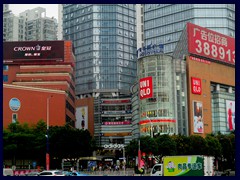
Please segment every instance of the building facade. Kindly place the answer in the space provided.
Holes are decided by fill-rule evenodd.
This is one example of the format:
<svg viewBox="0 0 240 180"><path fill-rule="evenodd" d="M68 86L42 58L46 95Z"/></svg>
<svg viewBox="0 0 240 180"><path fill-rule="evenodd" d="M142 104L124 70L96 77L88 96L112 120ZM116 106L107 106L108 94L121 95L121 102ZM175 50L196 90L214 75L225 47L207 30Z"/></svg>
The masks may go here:
<svg viewBox="0 0 240 180"><path fill-rule="evenodd" d="M14 15L9 8L4 8L4 40L7 41L35 41L40 40L38 41L47 40L57 40L57 19L53 18L46 17L46 9L44 8L39 7L29 10L27 10L19 14L19 16ZM6 7L9 7L9 4L5 4Z"/></svg>
<svg viewBox="0 0 240 180"><path fill-rule="evenodd" d="M75 85L74 81L75 69L75 59L73 53L73 49L71 41L22 41L20 42L4 42L4 52L3 63L3 105L4 109L3 116L3 125L5 129L9 124L17 121L21 123L36 124L39 120L43 120L47 122L49 118L49 125L63 125L68 124L75 127Z"/></svg>
<svg viewBox="0 0 240 180"><path fill-rule="evenodd" d="M227 134L235 130L235 39L231 37L188 22L184 30L173 54L174 59L182 61L186 61L187 83L186 91L187 95L189 134L196 134L204 136L210 133L216 133L220 132L224 134Z"/></svg>
<svg viewBox="0 0 240 180"><path fill-rule="evenodd" d="M184 28L186 23L189 22L218 32L224 34L228 36L235 37L235 4L144 4L138 7L142 10L137 11L144 14L143 23L143 36L138 36L139 38L143 37L143 40L138 40L144 42L144 46L151 44L158 44L160 43L165 45L164 53L168 54L172 54ZM141 29L138 29L138 33L142 33ZM140 17L142 15L136 15Z"/></svg>
<svg viewBox="0 0 240 180"><path fill-rule="evenodd" d="M94 137L96 138L98 145L103 145L110 142L115 138L125 144L129 141L129 131L131 134L131 126L123 121L129 121L130 115L128 109L131 102L125 102L126 99L131 100L130 88L132 84L136 79L136 62L135 9L135 5L131 4L63 4L62 18L63 22L63 38L66 40L72 40L75 48L76 62L76 95L78 99L94 97L94 128L95 132ZM101 103L107 101L112 102L112 104ZM98 135L102 135L101 141Z"/></svg>

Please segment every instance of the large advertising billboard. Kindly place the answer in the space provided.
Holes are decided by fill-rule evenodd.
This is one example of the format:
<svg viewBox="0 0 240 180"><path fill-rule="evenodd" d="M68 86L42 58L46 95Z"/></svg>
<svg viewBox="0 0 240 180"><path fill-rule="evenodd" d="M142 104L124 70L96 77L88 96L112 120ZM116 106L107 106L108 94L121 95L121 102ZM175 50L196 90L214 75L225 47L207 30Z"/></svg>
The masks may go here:
<svg viewBox="0 0 240 180"><path fill-rule="evenodd" d="M227 126L228 130L232 131L235 130L235 101L226 100L226 108Z"/></svg>
<svg viewBox="0 0 240 180"><path fill-rule="evenodd" d="M202 102L198 101L193 101L193 119L194 133L204 133L203 120L203 107Z"/></svg>
<svg viewBox="0 0 240 180"><path fill-rule="evenodd" d="M153 96L153 83L152 78L150 75L149 77L141 78L139 82L139 90L140 88L139 94L140 100L148 98L152 98Z"/></svg>
<svg viewBox="0 0 240 180"><path fill-rule="evenodd" d="M75 127L79 129L88 129L88 107L86 106L80 106L82 107L77 107L76 110L76 122Z"/></svg>
<svg viewBox="0 0 240 180"><path fill-rule="evenodd" d="M229 36L224 35L222 34L208 29L191 23L187 23L188 39L188 49L189 53L198 55L204 57L231 64L235 65L235 39Z"/></svg>
<svg viewBox="0 0 240 180"><path fill-rule="evenodd" d="M21 61L42 60L54 60L59 59L64 60L64 41L19 41L17 42L4 42L3 45L3 58L5 62Z"/></svg>

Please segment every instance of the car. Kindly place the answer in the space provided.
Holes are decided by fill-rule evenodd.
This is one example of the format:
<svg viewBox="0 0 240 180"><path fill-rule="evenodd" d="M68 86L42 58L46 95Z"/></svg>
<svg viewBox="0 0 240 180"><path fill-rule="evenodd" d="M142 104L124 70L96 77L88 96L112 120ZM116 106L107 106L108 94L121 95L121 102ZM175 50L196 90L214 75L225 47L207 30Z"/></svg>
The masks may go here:
<svg viewBox="0 0 240 180"><path fill-rule="evenodd" d="M41 172L37 175L40 176L65 176L65 174L63 174L63 172L59 170L45 170Z"/></svg>
<svg viewBox="0 0 240 180"><path fill-rule="evenodd" d="M3 168L3 176L14 176L14 173L12 169L10 168Z"/></svg>
<svg viewBox="0 0 240 180"><path fill-rule="evenodd" d="M90 175L86 174L80 172L74 171L76 172L70 172L69 176L88 176Z"/></svg>
<svg viewBox="0 0 240 180"><path fill-rule="evenodd" d="M30 172L25 174L25 176L38 176L39 174L39 172L35 171L34 172Z"/></svg>

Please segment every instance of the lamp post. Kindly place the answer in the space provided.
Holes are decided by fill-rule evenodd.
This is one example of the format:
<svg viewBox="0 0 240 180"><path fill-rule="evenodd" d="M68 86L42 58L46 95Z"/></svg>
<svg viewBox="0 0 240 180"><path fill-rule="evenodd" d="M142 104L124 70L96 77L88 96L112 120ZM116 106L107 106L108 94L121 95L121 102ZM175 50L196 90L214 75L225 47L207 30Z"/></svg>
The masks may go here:
<svg viewBox="0 0 240 180"><path fill-rule="evenodd" d="M50 98L53 96L49 96L47 99L47 131L46 140L47 138L46 147L46 170L49 170L50 168L50 163L49 148L49 104Z"/></svg>
<svg viewBox="0 0 240 180"><path fill-rule="evenodd" d="M149 121L150 121L151 130L150 134L151 132L151 138L153 138L153 125L151 119L147 116L146 116Z"/></svg>

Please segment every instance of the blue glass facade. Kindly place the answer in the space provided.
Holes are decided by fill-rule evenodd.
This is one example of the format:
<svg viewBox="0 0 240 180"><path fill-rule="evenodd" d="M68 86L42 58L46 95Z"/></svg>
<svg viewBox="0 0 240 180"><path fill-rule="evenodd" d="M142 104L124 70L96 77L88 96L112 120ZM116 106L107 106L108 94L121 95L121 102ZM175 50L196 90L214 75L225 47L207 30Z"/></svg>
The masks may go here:
<svg viewBox="0 0 240 180"><path fill-rule="evenodd" d="M164 44L164 53L171 54L175 48L181 34L181 32L184 28L187 22L191 22L192 23L218 32L230 36L235 37L235 4L145 4L144 7L144 37L145 45L151 44L157 44L161 43Z"/></svg>
<svg viewBox="0 0 240 180"><path fill-rule="evenodd" d="M98 89L116 92L116 89L121 90L129 90L130 87L135 80L136 76L136 49L135 26L135 5L129 4L96 5L88 4L65 4L63 7L63 35L64 39L70 39L74 41L76 60L76 95L91 93L100 90Z"/></svg>

